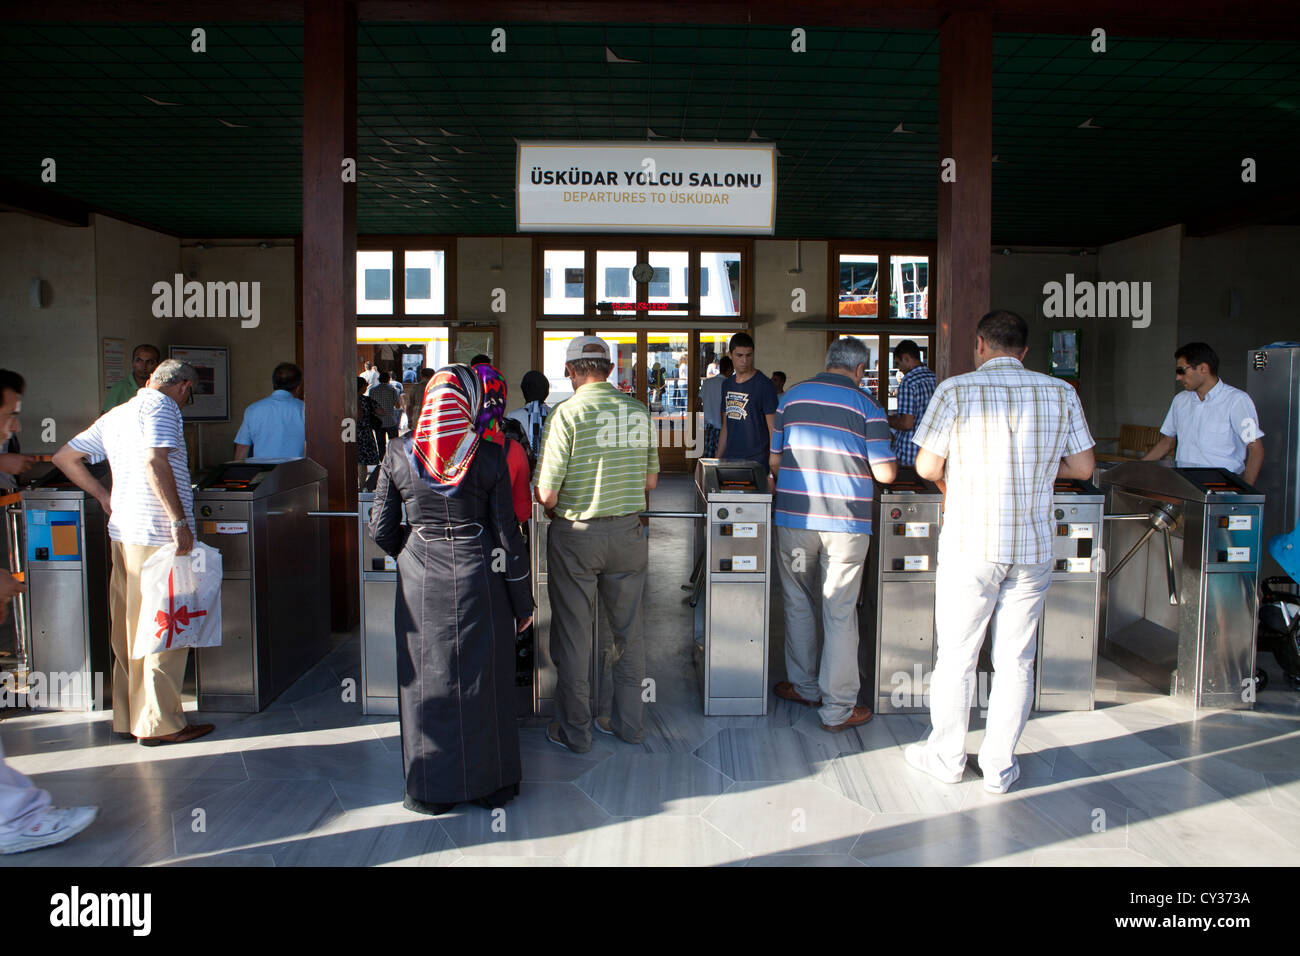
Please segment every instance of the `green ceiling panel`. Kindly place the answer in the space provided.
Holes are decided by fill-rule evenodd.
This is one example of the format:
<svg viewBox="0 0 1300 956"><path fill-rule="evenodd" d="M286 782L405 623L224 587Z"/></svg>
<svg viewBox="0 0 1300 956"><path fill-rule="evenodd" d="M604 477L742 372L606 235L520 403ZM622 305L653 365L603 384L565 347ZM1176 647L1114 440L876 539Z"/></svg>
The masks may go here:
<svg viewBox="0 0 1300 956"><path fill-rule="evenodd" d="M793 53L788 27L507 24L507 53L490 50L492 24L362 24L358 31L358 229L363 232L510 232L512 227L515 138L729 141L770 140L779 146L777 232L783 235L933 238L937 213L939 39L936 32L810 29L805 53ZM0 42L0 115L9 134L0 153L0 174L36 186L43 157L58 159L57 192L190 236L295 234L301 222L301 26L226 23L208 26L208 53L191 53L188 28L166 25L32 25L10 25ZM1093 244L1254 199L1239 175L1241 156L1251 154L1279 187L1300 149L1300 44L1109 38L1106 53L1092 53L1090 37L999 35L994 37L994 240L1000 242Z"/></svg>

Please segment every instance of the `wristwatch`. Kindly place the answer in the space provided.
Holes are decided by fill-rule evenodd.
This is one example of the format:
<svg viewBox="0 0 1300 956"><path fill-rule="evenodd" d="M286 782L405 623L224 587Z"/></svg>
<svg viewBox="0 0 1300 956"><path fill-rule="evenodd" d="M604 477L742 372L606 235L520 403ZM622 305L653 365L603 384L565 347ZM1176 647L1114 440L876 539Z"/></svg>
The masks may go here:
<svg viewBox="0 0 1300 956"><path fill-rule="evenodd" d="M182 518L183 519L175 520L171 521L170 525L173 530L183 526L188 526L188 519Z"/></svg>

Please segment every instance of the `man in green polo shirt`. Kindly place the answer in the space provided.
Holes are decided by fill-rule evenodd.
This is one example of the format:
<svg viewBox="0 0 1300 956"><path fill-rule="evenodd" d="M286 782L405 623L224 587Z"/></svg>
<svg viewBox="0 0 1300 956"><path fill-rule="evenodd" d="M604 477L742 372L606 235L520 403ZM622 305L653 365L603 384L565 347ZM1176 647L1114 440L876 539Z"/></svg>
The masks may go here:
<svg viewBox="0 0 1300 956"><path fill-rule="evenodd" d="M659 467L655 437L647 407L605 381L613 368L608 345L596 336L579 336L568 344L565 369L575 393L553 409L545 425L537 483L537 498L552 516L547 545L548 590L550 602L550 651L557 670L556 721L547 726L548 739L577 753L591 749L590 661L592 652L593 604L597 591L610 619L615 657L611 718L596 721L597 729L634 744L642 741L642 685L645 667L642 603L648 558L648 538L638 513L647 506L646 492L656 487Z"/></svg>
<svg viewBox="0 0 1300 956"><path fill-rule="evenodd" d="M132 355L132 366L129 374L109 389L106 394L100 412L106 412L128 401L135 396L138 390L144 387L160 361L160 352L158 348L149 344L136 345Z"/></svg>

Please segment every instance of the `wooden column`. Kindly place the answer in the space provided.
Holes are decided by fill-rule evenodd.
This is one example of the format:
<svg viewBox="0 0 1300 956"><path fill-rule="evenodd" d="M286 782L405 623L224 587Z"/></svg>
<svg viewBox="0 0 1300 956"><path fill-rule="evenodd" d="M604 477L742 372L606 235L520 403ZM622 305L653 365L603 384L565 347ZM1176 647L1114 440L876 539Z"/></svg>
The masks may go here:
<svg viewBox="0 0 1300 956"><path fill-rule="evenodd" d="M940 28L940 160L955 159L956 182L939 181L937 264L935 372L940 379L974 369L974 331L979 319L990 307L992 111L992 23L988 9L950 13Z"/></svg>
<svg viewBox="0 0 1300 956"><path fill-rule="evenodd" d="M357 13L353 0L321 0L304 5L303 202L301 288L306 416L306 454L328 471L328 511L356 510L358 489L355 441L343 442L344 420L356 420L356 330L355 281L356 259L356 184L342 182L342 160L357 158L356 61ZM336 631L350 628L358 621L358 543L355 523L344 518L320 519L329 521L332 625Z"/></svg>

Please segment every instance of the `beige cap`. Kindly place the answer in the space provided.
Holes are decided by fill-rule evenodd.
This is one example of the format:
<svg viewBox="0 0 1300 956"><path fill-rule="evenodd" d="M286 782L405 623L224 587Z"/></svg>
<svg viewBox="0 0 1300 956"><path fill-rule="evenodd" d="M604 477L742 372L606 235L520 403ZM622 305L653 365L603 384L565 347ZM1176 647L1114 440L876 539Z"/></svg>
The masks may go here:
<svg viewBox="0 0 1300 956"><path fill-rule="evenodd" d="M566 352L566 363L586 359L611 361L611 356L608 344L602 339L596 336L585 335L576 337L569 342Z"/></svg>

